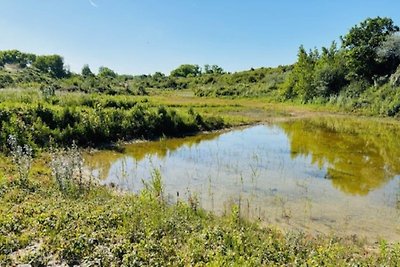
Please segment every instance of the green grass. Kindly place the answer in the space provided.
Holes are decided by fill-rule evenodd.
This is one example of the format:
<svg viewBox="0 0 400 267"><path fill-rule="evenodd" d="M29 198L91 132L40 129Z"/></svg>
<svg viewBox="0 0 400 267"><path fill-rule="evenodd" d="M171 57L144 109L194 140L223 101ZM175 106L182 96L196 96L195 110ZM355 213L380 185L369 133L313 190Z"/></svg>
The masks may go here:
<svg viewBox="0 0 400 267"><path fill-rule="evenodd" d="M199 207L181 202L175 203L167 203L160 198L161 187L159 178L155 178L155 184L137 195L126 193L122 194L105 187L98 186L78 197L70 197L59 192L53 182L49 182L48 173L45 168L33 170L33 177L28 184L20 185L16 179L0 185L0 265L28 263L34 266L45 266L50 262L57 264L84 264L100 266L273 266L289 265L320 266L396 266L400 252L400 246L383 243L375 249L368 248L354 238L343 239L330 236L322 236L314 237L300 233L284 233L275 229L263 227L240 218L238 209L234 206L229 214L219 217L206 212Z"/></svg>
<svg viewBox="0 0 400 267"><path fill-rule="evenodd" d="M98 146L121 140L128 140L142 138L148 139L163 136L179 136L206 130L212 130L219 129L225 126L223 119L213 116L202 116L189 106L184 108L174 108L159 104L150 102L145 98L117 96L104 96L96 94L68 93L50 97L45 99L36 91L17 91L12 94L8 91L0 93L0 99L4 101L0 102L0 148L6 152L6 140L11 135L15 136L20 144L28 144L36 150L54 145L70 145L74 140L78 145L87 146Z"/></svg>
<svg viewBox="0 0 400 267"><path fill-rule="evenodd" d="M52 178L45 154L39 153L27 183L22 183L18 180L17 170L8 157L0 156L0 266L29 263L33 266L45 266L50 262L56 263L111 266L229 266L298 266L397 266L400 255L400 245L383 243L372 248L353 237L343 238L332 236L312 236L297 232L286 233L241 219L236 207L223 216L219 217L202 210L194 199L187 204L183 202L167 203L162 197L162 178L156 173L152 180L140 194L121 193L110 188L97 186L78 194L66 194L60 191ZM99 144L95 140L112 141L123 139L185 134L196 131L217 129L229 125L237 125L297 116L314 116L315 112L339 112L338 104L315 103L305 105L295 102L277 103L268 98L231 98L196 97L188 90L176 91L150 92L151 96L130 96L75 93L58 93L54 96L45 97L37 90L7 90L0 93L0 122L3 150L8 134L16 134L20 141L36 146L39 151L50 144L49 135L56 144L67 144L74 139L82 144ZM21 132L21 125L27 127Z"/></svg>

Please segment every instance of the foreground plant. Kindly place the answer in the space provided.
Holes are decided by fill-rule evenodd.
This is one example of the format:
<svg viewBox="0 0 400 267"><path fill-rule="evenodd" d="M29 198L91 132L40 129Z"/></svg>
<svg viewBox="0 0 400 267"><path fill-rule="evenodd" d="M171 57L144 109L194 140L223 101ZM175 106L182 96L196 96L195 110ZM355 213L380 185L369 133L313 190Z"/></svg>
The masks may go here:
<svg viewBox="0 0 400 267"><path fill-rule="evenodd" d="M25 144L24 146L20 146L17 141L16 137L12 135L11 134L8 138L8 144L10 148L10 152L12 160L12 161L15 165L17 169L19 179L22 184L26 184L28 180L32 164L33 156L32 148L29 146Z"/></svg>
<svg viewBox="0 0 400 267"><path fill-rule="evenodd" d="M58 186L59 190L65 194L72 194L76 193L80 194L87 189L90 189L91 179L84 179L83 168L84 160L81 152L78 148L74 142L70 148L53 148L50 154L51 158L50 166L52 171L53 178Z"/></svg>
<svg viewBox="0 0 400 267"><path fill-rule="evenodd" d="M400 246L384 243L371 249L353 237L349 239L324 236L315 237L299 233L284 233L274 229L261 227L240 218L238 207L234 206L231 213L221 217L217 217L199 208L195 209L180 201L175 205L169 205L164 201L159 201L153 189L146 189L137 195L129 194L117 194L108 188L95 186L85 197L84 201L80 198L62 197L54 187L43 185L41 189L28 193L16 185L9 184L0 198L0 266L14 266L20 264L30 264L34 266L182 266L398 266Z"/></svg>

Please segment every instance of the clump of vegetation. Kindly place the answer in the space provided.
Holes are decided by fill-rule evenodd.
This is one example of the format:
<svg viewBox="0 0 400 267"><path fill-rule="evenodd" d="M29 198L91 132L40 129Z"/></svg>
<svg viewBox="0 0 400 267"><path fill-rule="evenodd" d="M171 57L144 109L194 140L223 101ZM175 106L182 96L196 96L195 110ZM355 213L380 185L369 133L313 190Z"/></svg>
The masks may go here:
<svg viewBox="0 0 400 267"><path fill-rule="evenodd" d="M92 181L90 176L86 175L84 177L84 160L81 152L75 144L74 142L71 147L67 148L52 148L50 153L51 159L50 166L52 171L52 175L58 187L61 192L67 195L72 195L81 194L90 189Z"/></svg>
<svg viewBox="0 0 400 267"><path fill-rule="evenodd" d="M164 186L162 182L161 173L159 170L156 169L152 171L151 180L147 182L146 181L142 181L144 185L145 191L143 192L149 193L153 196L160 201L164 201Z"/></svg>
<svg viewBox="0 0 400 267"><path fill-rule="evenodd" d="M282 88L282 94L285 100L299 100L304 103L327 103L336 105L348 111L360 110L371 114L389 116L396 116L398 112L395 94L397 93L396 70L400 63L400 44L398 35L399 27L395 25L391 18L376 18L369 18L352 28L342 39L342 46L338 49L334 42L330 48L322 48L322 54L317 49L308 52L301 46L299 50L298 59L294 66L293 72L291 72ZM381 109L376 107L382 105Z"/></svg>
<svg viewBox="0 0 400 267"><path fill-rule="evenodd" d="M97 146L120 140L128 140L138 138L154 138L162 136L177 136L207 130L223 128L224 124L220 118L204 117L192 110L179 111L160 105L152 105L132 99L105 97L89 97L75 98L68 96L60 98L55 96L47 96L43 99L30 97L22 101L18 96L14 95L15 99L5 97L5 102L0 103L0 144L6 144L8 136L13 135L20 144L26 144L36 150L49 147L53 144L71 145L74 140L80 146Z"/></svg>
<svg viewBox="0 0 400 267"><path fill-rule="evenodd" d="M16 138L14 136L10 135L8 138L8 144L10 148L10 152L12 160L15 165L17 169L18 176L21 183L22 184L27 184L31 168L33 157L33 153L32 149L28 145L20 146L17 142Z"/></svg>

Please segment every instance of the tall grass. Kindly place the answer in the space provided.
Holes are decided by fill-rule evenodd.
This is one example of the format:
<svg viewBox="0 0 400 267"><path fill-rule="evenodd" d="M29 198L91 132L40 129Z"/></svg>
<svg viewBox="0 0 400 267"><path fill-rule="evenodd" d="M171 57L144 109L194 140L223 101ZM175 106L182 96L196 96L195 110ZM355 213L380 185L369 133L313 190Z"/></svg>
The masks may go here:
<svg viewBox="0 0 400 267"><path fill-rule="evenodd" d="M154 169L152 172L150 181L147 182L142 180L145 190L144 192L148 193L155 198L161 202L164 202L164 186L162 180L161 172L157 169Z"/></svg>

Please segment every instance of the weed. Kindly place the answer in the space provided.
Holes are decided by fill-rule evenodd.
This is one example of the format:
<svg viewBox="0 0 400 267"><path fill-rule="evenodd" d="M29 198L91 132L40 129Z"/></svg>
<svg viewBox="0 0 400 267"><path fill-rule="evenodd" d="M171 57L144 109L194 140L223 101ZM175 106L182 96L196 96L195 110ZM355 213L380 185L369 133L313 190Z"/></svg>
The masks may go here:
<svg viewBox="0 0 400 267"><path fill-rule="evenodd" d="M199 209L200 205L200 201L197 193L191 192L189 190L188 195L188 202L189 206L193 211L197 211Z"/></svg>
<svg viewBox="0 0 400 267"><path fill-rule="evenodd" d="M142 180L145 190L150 193L153 197L157 199L161 202L164 202L164 187L160 170L156 169L153 169L151 176L151 178L149 182Z"/></svg>
<svg viewBox="0 0 400 267"><path fill-rule="evenodd" d="M86 189L90 189L91 183L91 179L84 180L83 169L83 165L84 161L81 152L75 144L75 143L69 148L52 148L51 154L51 160L50 164L52 172L53 177L60 191L65 194L74 194L72 195L80 194L86 190Z"/></svg>
<svg viewBox="0 0 400 267"><path fill-rule="evenodd" d="M22 146L18 145L16 138L12 135L11 134L8 138L8 143L10 147L10 151L11 157L13 162L17 168L19 179L20 180L22 184L26 184L28 180L30 171L31 169L33 157L33 153L31 148L27 145Z"/></svg>

